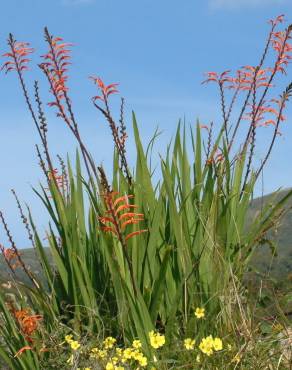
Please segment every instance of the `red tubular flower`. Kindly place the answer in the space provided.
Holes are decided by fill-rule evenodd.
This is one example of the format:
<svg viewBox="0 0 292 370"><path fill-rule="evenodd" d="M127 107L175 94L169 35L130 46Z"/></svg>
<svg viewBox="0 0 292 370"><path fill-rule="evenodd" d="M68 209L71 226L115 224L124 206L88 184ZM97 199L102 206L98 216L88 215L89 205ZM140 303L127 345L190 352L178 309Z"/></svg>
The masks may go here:
<svg viewBox="0 0 292 370"><path fill-rule="evenodd" d="M64 94L69 90L66 84L68 78L67 73L68 69L67 67L71 64L70 60L71 56L70 57L71 50L67 48L74 44L69 43L65 43L61 37L53 37L49 35L49 34L46 28L45 31L46 40L49 45L49 50L46 54L42 56L44 62L40 64L40 66L46 74L50 82L51 86L51 91L55 96L58 101L55 102L51 102L47 105L52 106L58 106L58 102L65 98Z"/></svg>
<svg viewBox="0 0 292 370"><path fill-rule="evenodd" d="M254 121L254 124L259 127L266 127L271 125L275 126L278 119L283 122L286 118L284 115L280 114L281 105L284 104L283 109L285 107L285 103L284 103L278 99L272 99L268 102L275 103L276 103L276 107L272 107L270 104L266 104L266 101L263 101L263 105L253 107L250 103L251 110L246 114L247 115L243 118L250 121ZM254 112L255 112L257 111L256 117L254 117ZM275 117L271 117L271 115L273 116Z"/></svg>
<svg viewBox="0 0 292 370"><path fill-rule="evenodd" d="M147 230L138 230L124 235L120 234L125 232L125 230L128 225L138 224L144 220L144 214L132 211L137 208L137 205L131 204L129 203L129 199L133 198L133 195L128 195L117 197L118 193L114 192L110 192L109 194L104 195L105 202L107 209L106 213L110 216L99 217L99 221L104 225L100 228L105 232L109 232L118 237L123 237L125 242L134 236L149 231Z"/></svg>
<svg viewBox="0 0 292 370"><path fill-rule="evenodd" d="M99 100L106 101L111 94L118 93L118 91L116 87L120 84L116 83L113 83L109 85L106 86L100 77L97 77L91 76L88 78L92 79L97 86L100 91L101 91L101 95L94 96L92 99L94 101Z"/></svg>
<svg viewBox="0 0 292 370"><path fill-rule="evenodd" d="M231 82L233 81L231 77L228 75L230 72L230 70L227 70L218 75L218 73L214 72L207 72L206 74L208 78L202 82L202 84L206 83L211 82L213 81L223 85L226 82Z"/></svg>
<svg viewBox="0 0 292 370"><path fill-rule="evenodd" d="M29 309L25 309L17 310L12 306L10 310L15 319L18 324L21 331L23 333L26 340L32 343L33 341L31 337L32 334L37 330L39 321L43 319L41 315L30 315L29 313Z"/></svg>
<svg viewBox="0 0 292 370"><path fill-rule="evenodd" d="M290 62L292 58L291 54L292 50L292 45L288 42L291 38L290 33L291 35L292 29L290 26L286 31L277 32L273 32L272 37L272 41L271 39L273 49L275 50L278 55L278 59L276 65L276 71L280 71L282 74L286 74L286 70L285 69L288 65Z"/></svg>
<svg viewBox="0 0 292 370"><path fill-rule="evenodd" d="M34 49L30 47L28 42L18 42L14 40L12 35L10 34L8 41L8 43L11 49L11 51L4 54L1 56L9 58L8 59L8 61L7 61L2 65L1 70L5 70L6 74L11 71L15 71L22 72L28 69L28 64L30 60L27 56L32 53L33 53Z"/></svg>

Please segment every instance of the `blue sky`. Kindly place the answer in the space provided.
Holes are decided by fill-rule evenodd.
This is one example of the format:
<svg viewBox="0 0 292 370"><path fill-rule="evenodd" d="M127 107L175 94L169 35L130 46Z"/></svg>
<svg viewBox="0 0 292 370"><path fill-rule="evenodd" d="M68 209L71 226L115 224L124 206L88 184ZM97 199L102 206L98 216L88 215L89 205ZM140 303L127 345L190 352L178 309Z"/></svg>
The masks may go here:
<svg viewBox="0 0 292 370"><path fill-rule="evenodd" d="M112 144L108 128L103 120L93 108L90 99L95 93L95 89L87 76L92 75L102 76L106 83L120 82L119 90L126 100L127 115L133 109L136 113L143 138L146 144L157 125L163 132L157 150L163 151L166 143L173 134L179 118L184 117L187 123L194 124L198 117L204 124L212 120L219 126L220 120L217 91L214 86L200 85L205 71L235 70L243 65L254 65L258 62L268 30L267 20L284 13L288 22L292 22L292 0L183 0L179 2L172 0L49 0L9 0L1 4L0 25L0 50L2 55L6 50L6 38L11 31L19 41L29 41L36 50L33 60L35 66L46 49L42 34L44 26L48 26L51 33L73 43L73 64L70 70L70 81L71 95L84 139L97 161L109 167ZM17 80L13 74L6 75L0 73L0 169L0 208L4 213L19 246L28 246L10 190L14 188L22 200L30 204L43 236L46 223L46 217L30 187L37 186L41 177L33 145L38 142L37 134L25 106ZM292 134L291 105L285 114L289 117L282 127L283 136L279 138L271 160L264 173L264 193L280 188L292 186L292 173L289 159ZM63 123L49 110L49 138L52 152L65 156L67 152L74 153L76 145ZM27 76L29 88L33 79L40 79L42 97L46 99L48 88L44 79L37 69L32 67ZM268 138L268 130L259 133L257 155L259 159ZM288 69L288 76L279 83L279 90L292 80L291 64ZM133 157L132 142L129 138L129 156ZM0 228L0 242L6 243L5 236ZM118 99L113 97L113 105L118 106Z"/></svg>

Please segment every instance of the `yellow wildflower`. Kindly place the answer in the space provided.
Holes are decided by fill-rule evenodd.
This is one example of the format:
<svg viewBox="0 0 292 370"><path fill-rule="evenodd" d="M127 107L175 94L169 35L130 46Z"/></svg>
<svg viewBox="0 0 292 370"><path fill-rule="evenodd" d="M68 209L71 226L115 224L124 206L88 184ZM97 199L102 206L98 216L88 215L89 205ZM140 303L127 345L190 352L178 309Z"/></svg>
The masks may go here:
<svg viewBox="0 0 292 370"><path fill-rule="evenodd" d="M71 349L75 350L74 351L78 349L80 347L80 343L78 341L72 340L70 343Z"/></svg>
<svg viewBox="0 0 292 370"><path fill-rule="evenodd" d="M161 333L155 333L154 331L150 331L149 334L150 343L153 348L157 349L161 347L165 344L165 336L160 334Z"/></svg>
<svg viewBox="0 0 292 370"><path fill-rule="evenodd" d="M187 338L184 341L184 345L187 350L191 350L194 349L195 341L195 339Z"/></svg>
<svg viewBox="0 0 292 370"><path fill-rule="evenodd" d="M124 362L132 358L133 353L133 349L131 348L126 348L123 352L123 360Z"/></svg>
<svg viewBox="0 0 292 370"><path fill-rule="evenodd" d="M65 340L69 345L71 343L73 339L72 340L73 336L74 335L69 334L71 335L67 335L65 336Z"/></svg>
<svg viewBox="0 0 292 370"><path fill-rule="evenodd" d="M213 338L210 334L210 336L203 338L199 346L200 350L208 356L212 355L213 353Z"/></svg>
<svg viewBox="0 0 292 370"><path fill-rule="evenodd" d="M109 349L113 348L114 344L115 346L116 340L116 339L112 337L108 337L103 341L103 345L105 349Z"/></svg>
<svg viewBox="0 0 292 370"><path fill-rule="evenodd" d="M115 367L113 363L112 362L108 362L106 365L106 368L104 369L109 370L115 370Z"/></svg>
<svg viewBox="0 0 292 370"><path fill-rule="evenodd" d="M95 347L91 349L90 358L101 359L105 358L107 354L107 351L105 350L101 350Z"/></svg>
<svg viewBox="0 0 292 370"><path fill-rule="evenodd" d="M196 362L199 363L200 363L201 359L200 355L198 354L196 357Z"/></svg>
<svg viewBox="0 0 292 370"><path fill-rule="evenodd" d="M203 308L197 307L195 311L195 316L199 319L205 317L205 308Z"/></svg>
<svg viewBox="0 0 292 370"><path fill-rule="evenodd" d="M142 346L142 344L140 340L134 340L132 344L133 348L138 349L140 349Z"/></svg>
<svg viewBox="0 0 292 370"><path fill-rule="evenodd" d="M147 366L148 362L147 358L144 356L143 356L139 362L140 366L144 367Z"/></svg>
<svg viewBox="0 0 292 370"><path fill-rule="evenodd" d="M213 347L215 351L219 351L223 349L223 344L221 339L216 337L215 339L214 337L213 343Z"/></svg>
<svg viewBox="0 0 292 370"><path fill-rule="evenodd" d="M146 357L141 352L137 351L134 355L133 358L137 361L138 361L140 366L144 367L147 366L148 362Z"/></svg>

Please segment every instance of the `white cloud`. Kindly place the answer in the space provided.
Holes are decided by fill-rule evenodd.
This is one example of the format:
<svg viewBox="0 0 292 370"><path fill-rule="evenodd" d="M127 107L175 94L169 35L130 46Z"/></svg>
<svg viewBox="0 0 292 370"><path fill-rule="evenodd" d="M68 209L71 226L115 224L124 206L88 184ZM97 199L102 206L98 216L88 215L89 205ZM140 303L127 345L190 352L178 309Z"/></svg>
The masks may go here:
<svg viewBox="0 0 292 370"><path fill-rule="evenodd" d="M264 6L269 5L277 5L282 4L287 0L209 0L209 8L213 10L222 9L230 9L247 8Z"/></svg>

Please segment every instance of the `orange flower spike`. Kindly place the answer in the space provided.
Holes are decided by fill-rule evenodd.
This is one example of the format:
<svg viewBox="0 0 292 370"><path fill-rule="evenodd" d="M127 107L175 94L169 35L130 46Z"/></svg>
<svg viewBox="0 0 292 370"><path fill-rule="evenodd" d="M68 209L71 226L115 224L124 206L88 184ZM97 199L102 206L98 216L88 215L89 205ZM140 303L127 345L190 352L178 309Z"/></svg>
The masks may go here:
<svg viewBox="0 0 292 370"><path fill-rule="evenodd" d="M12 35L10 35L8 41L8 43L11 49L11 52L8 52L2 55L4 57L8 57L10 60L6 62L2 65L1 70L3 70L4 69L6 74L11 71L16 70L20 72L21 72L28 69L27 63L31 60L25 57L30 54L34 52L34 49L29 47L29 43L25 42L18 42L14 40Z"/></svg>
<svg viewBox="0 0 292 370"><path fill-rule="evenodd" d="M68 90L68 87L66 86L66 82L68 78L65 74L67 71L67 66L71 64L69 61L71 50L65 48L74 44L61 42L63 39L59 37L54 38L50 36L46 28L45 32L46 40L49 45L49 49L48 53L42 56L44 62L39 65L45 72L50 82L51 86L51 90L56 97L59 102L52 102L47 105L51 106L55 106L60 107L60 101L65 98L65 94ZM64 116L63 112L60 112L56 115L60 116Z"/></svg>
<svg viewBox="0 0 292 370"><path fill-rule="evenodd" d="M144 215L141 213L131 212L131 210L139 207L133 204L129 204L129 199L134 198L134 195L129 195L119 196L115 199L118 194L117 192L110 192L104 195L103 194L107 208L106 213L110 215L109 217L100 217L99 220L106 226L102 226L101 229L106 232L110 232L118 237L124 247L127 240L132 236L136 235L149 230L139 230L134 232L128 235L123 234L125 229L127 225L133 224L137 224L142 221L144 221ZM107 226L107 222L108 222L114 226Z"/></svg>
<svg viewBox="0 0 292 370"><path fill-rule="evenodd" d="M102 96L98 95L93 97L92 100L94 101L100 99L98 100L106 101L104 100L108 98L108 96L114 93L116 93L119 91L115 88L119 85L116 83L114 83L106 86L100 77L89 76L91 77L88 77L94 81L94 82L98 87L101 90Z"/></svg>

